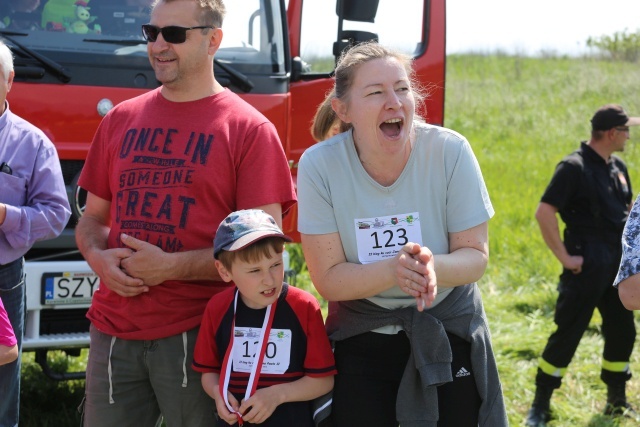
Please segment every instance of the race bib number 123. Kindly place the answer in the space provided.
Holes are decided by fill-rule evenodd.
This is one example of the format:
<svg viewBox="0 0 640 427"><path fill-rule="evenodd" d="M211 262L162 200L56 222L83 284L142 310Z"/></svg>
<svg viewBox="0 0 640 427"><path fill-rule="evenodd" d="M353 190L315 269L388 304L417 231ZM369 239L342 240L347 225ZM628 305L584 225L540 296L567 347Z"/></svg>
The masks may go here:
<svg viewBox="0 0 640 427"><path fill-rule="evenodd" d="M422 240L422 236L418 212L403 214L371 218L355 219L355 228L357 243L359 261L363 264L371 263L395 256L406 243L411 242L423 245Z"/></svg>

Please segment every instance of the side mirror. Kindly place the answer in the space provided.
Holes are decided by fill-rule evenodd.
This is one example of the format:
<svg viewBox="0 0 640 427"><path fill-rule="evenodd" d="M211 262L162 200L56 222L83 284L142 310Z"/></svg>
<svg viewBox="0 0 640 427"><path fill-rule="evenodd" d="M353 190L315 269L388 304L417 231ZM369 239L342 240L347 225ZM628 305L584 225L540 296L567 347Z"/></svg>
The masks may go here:
<svg viewBox="0 0 640 427"><path fill-rule="evenodd" d="M379 3L379 0L338 0L336 4L336 13L340 19L344 19L350 21L367 22L373 23L376 15Z"/></svg>
<svg viewBox="0 0 640 427"><path fill-rule="evenodd" d="M378 41L378 34L365 31L343 30L343 20L362 22L368 22L373 23L378 10L379 0L337 0L336 7L336 13L338 16L338 29L337 40L333 46L333 54L337 61L343 51L359 43L367 41Z"/></svg>
<svg viewBox="0 0 640 427"><path fill-rule="evenodd" d="M301 80L301 77L304 71L304 64L302 60L299 56L295 56L297 57L292 58L291 69L291 81L293 82Z"/></svg>
<svg viewBox="0 0 640 427"><path fill-rule="evenodd" d="M333 54L337 59L344 50L349 48L355 45L363 42L370 41L378 42L378 35L374 33L363 31L357 31L345 30L341 32L340 37L338 41L334 42L333 49Z"/></svg>

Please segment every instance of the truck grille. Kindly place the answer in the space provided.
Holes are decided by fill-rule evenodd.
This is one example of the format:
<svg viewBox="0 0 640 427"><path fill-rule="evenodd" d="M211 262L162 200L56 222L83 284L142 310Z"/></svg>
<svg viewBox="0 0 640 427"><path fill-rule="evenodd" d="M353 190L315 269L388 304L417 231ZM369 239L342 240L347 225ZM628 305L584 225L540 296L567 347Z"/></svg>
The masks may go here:
<svg viewBox="0 0 640 427"><path fill-rule="evenodd" d="M82 309L46 310L41 310L40 315L40 335L45 335L65 333L88 332L90 323L86 316L87 308Z"/></svg>

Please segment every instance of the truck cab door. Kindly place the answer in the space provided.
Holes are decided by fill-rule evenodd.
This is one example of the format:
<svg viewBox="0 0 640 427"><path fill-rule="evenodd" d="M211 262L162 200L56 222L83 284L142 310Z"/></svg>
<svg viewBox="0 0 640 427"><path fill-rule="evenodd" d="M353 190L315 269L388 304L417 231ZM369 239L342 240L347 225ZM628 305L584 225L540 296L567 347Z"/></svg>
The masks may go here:
<svg viewBox="0 0 640 427"><path fill-rule="evenodd" d="M297 163L304 150L315 143L310 133L311 121L317 108L333 85L332 75L337 60L344 49L356 43L374 40L414 57L414 65L417 83L429 94L424 107L418 112L427 122L442 125L444 118L445 41L445 0L344 0L288 0L287 5L287 15L291 61L291 81L290 88L291 104L289 122L289 158L292 165L292 171L295 181ZM295 234L295 230L286 230Z"/></svg>

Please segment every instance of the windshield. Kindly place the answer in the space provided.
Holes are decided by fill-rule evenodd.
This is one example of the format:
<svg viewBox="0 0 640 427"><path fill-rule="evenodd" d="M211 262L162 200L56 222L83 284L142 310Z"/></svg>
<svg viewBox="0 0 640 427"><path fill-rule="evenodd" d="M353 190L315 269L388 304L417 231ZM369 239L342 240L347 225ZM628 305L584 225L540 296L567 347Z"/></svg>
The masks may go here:
<svg viewBox="0 0 640 427"><path fill-rule="evenodd" d="M146 44L141 35L141 25L149 22L149 5L153 0L0 0L0 37L4 34L27 48L41 52L56 61L63 61L71 54L87 53L112 56L141 56L146 58ZM279 0L226 0L227 13L223 26L223 42L216 56L217 60L230 64L239 71L247 73L264 72L259 66L265 67L268 72L284 73L284 40Z"/></svg>

